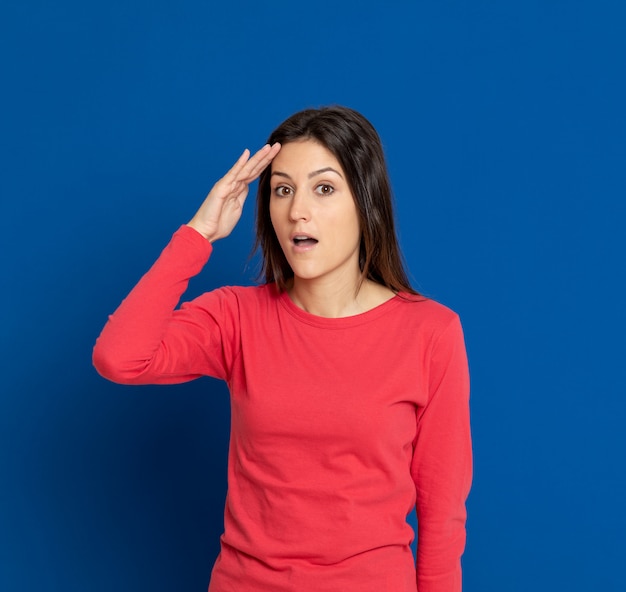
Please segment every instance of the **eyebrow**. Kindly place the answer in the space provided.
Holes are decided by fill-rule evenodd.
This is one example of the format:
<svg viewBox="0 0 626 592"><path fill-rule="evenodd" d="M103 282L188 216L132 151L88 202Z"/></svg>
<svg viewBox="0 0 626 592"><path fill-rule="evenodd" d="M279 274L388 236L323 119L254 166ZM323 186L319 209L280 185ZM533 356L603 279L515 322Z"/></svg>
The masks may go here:
<svg viewBox="0 0 626 592"><path fill-rule="evenodd" d="M343 180L343 177L340 172L333 168L329 166L312 172L308 174L308 178L310 179L316 176L326 172L333 172L340 176ZM279 171L272 171L271 176L277 175L278 176L284 177L291 180L291 176L286 173Z"/></svg>

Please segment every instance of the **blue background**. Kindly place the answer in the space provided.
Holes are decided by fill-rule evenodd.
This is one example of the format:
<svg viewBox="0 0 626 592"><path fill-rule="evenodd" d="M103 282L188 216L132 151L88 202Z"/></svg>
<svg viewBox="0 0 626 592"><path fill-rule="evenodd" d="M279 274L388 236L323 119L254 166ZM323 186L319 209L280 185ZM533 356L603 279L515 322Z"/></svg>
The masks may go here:
<svg viewBox="0 0 626 592"><path fill-rule="evenodd" d="M0 590L206 590L222 527L229 415L226 387L210 378L175 387L121 387L102 380L91 367L91 347L106 319L181 224L189 220L210 187L245 147L258 148L277 123L301 108L339 102L362 111L383 137L396 196L401 241L416 287L462 314L472 373L475 484L469 500L468 545L463 563L466 592L582 590L622 591L625 532L624 222L626 189L626 9L623 1L538 1L240 2L116 0L101 2L4 0L0 9L1 101L0 247L3 277L0 436ZM191 283L188 297L222 284L252 283L255 265L248 262L254 210L249 206L232 237L217 246L213 264Z"/></svg>

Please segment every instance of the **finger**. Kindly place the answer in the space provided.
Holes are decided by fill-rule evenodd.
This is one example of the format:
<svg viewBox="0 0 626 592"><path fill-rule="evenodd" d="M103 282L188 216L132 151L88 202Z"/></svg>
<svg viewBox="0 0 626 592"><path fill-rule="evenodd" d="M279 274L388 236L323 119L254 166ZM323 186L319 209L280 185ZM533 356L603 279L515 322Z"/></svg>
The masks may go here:
<svg viewBox="0 0 626 592"><path fill-rule="evenodd" d="M278 153L280 151L281 145L277 143L273 145L266 145L256 153L248 162L241 172L242 178L245 173L245 180L249 183L255 180L261 173L272 161Z"/></svg>
<svg viewBox="0 0 626 592"><path fill-rule="evenodd" d="M270 148L270 150L263 157L254 168L253 173L256 177L271 163L281 149L281 144L275 142Z"/></svg>
<svg viewBox="0 0 626 592"><path fill-rule="evenodd" d="M243 178L244 174L247 177L251 175L258 167L260 163L265 161L267 156L271 150L271 146L268 144L266 144L255 153L247 162L245 167L244 167L241 172Z"/></svg>
<svg viewBox="0 0 626 592"><path fill-rule="evenodd" d="M223 179L231 182L237 179L241 172L249 161L250 153L249 149L245 149L241 155L235 163L228 172L224 175Z"/></svg>
<svg viewBox="0 0 626 592"><path fill-rule="evenodd" d="M247 148L230 170L224 176L222 180L231 186L236 183L240 182L249 183L250 171L254 168L255 164L258 160L259 153L265 152L269 149L265 146L260 150L250 159L250 152Z"/></svg>

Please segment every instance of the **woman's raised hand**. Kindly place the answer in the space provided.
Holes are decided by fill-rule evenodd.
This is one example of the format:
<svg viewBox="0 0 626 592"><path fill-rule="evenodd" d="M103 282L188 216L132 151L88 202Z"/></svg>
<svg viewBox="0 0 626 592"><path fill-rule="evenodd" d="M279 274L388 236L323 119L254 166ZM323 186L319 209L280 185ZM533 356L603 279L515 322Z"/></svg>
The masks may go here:
<svg viewBox="0 0 626 592"><path fill-rule="evenodd" d="M228 236L240 218L245 201L248 194L249 186L271 162L281 148L280 144L276 143L271 147L268 143L252 156L247 148L231 169L221 179L217 181L192 219L188 224L211 242Z"/></svg>

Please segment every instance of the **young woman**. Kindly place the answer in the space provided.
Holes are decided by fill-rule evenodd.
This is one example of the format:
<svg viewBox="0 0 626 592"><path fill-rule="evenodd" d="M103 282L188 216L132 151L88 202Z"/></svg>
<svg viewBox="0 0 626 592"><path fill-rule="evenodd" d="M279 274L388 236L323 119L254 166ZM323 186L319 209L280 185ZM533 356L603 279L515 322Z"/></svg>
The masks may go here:
<svg viewBox="0 0 626 592"><path fill-rule="evenodd" d="M177 231L163 253L106 324L94 350L94 365L105 378L125 384L176 383L207 375L226 380L231 394L232 416L224 532L208 591L214 592L457 592L461 590L460 558L465 544L465 502L472 479L467 364L461 326L455 312L412 291L403 269L394 228L390 187L380 140L372 125L359 113L341 106L300 111L273 131L267 144L252 157L247 150L211 191L192 220ZM227 237L239 219L251 183L260 176L257 203L257 242L262 254L265 283L255 287L227 287L210 292L175 309L191 278L205 266L217 240ZM418 548L416 565L409 547L415 535L405 519L414 506L418 517Z"/></svg>

